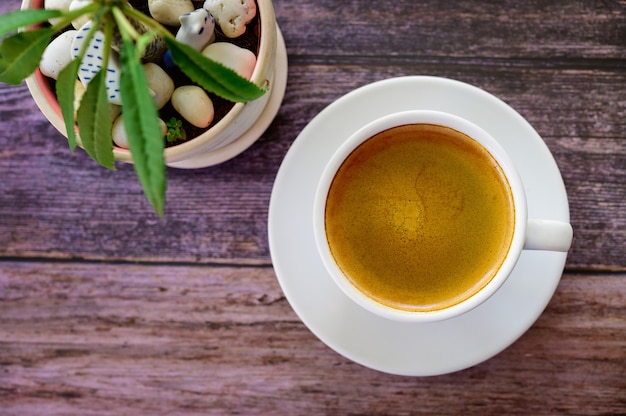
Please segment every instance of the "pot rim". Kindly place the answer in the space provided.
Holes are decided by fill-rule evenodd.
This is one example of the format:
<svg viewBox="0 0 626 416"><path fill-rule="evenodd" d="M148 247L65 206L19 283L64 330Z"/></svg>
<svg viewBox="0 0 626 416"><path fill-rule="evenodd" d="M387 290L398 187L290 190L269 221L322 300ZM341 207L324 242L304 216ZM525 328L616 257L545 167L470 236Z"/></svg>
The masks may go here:
<svg viewBox="0 0 626 416"><path fill-rule="evenodd" d="M267 77L268 71L274 64L274 57L277 39L275 15L271 0L256 0L260 31L256 64L250 81L260 87L269 87L270 81ZM184 159L186 155L191 154L206 148L207 144L217 140L223 132L235 123L247 104L253 103L258 100L263 100L269 91L263 96L254 101L246 103L235 103L222 119L203 133L181 144L164 148L165 163ZM48 87L46 78L38 69L26 79L26 83L40 110L44 115L58 131L67 137L67 133L55 92ZM114 157L116 161L132 163L132 156L130 150L114 146ZM22 0L21 9L34 8L42 8L45 0ZM80 138L78 140L80 146Z"/></svg>

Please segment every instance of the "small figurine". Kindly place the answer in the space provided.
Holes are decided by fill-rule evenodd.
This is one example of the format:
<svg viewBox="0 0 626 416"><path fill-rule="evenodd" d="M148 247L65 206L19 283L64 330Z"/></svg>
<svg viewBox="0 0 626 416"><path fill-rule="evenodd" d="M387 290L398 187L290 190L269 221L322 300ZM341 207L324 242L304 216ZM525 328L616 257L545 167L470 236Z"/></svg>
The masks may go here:
<svg viewBox="0 0 626 416"><path fill-rule="evenodd" d="M181 26L176 35L176 39L182 43L190 46L199 51L203 49L215 39L215 22L213 16L205 8L199 8L190 13L182 14L179 18Z"/></svg>

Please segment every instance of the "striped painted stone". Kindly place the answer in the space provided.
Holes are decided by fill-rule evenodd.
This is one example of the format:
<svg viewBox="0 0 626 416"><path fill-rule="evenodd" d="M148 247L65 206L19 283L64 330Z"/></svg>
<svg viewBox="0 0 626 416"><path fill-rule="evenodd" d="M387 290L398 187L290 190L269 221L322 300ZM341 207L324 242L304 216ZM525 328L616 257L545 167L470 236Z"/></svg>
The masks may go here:
<svg viewBox="0 0 626 416"><path fill-rule="evenodd" d="M81 82L86 87L93 78L100 70L103 64L104 48L104 34L100 31L96 31L93 37L87 47L85 55L81 62L78 75ZM115 53L111 51L108 62L106 77L106 86L109 102L114 104L121 105L120 82L120 67ZM92 24L91 21L84 24L78 31L72 43L71 50L71 54L74 59L78 56L85 43L87 35L91 28Z"/></svg>

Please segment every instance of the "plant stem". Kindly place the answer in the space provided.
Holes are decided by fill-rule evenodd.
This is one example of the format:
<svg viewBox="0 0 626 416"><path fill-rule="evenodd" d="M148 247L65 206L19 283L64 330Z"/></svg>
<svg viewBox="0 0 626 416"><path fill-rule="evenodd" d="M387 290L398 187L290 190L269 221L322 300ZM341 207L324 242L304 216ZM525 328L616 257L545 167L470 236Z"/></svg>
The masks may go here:
<svg viewBox="0 0 626 416"><path fill-rule="evenodd" d="M129 21L124 13L126 12L126 8L123 10L116 6L112 8L112 12L116 22L119 27L121 34L123 38L129 38L135 40L141 36Z"/></svg>
<svg viewBox="0 0 626 416"><path fill-rule="evenodd" d="M146 25L160 36L175 39L174 35L167 29L159 23L150 17L126 4L121 6L122 13Z"/></svg>
<svg viewBox="0 0 626 416"><path fill-rule="evenodd" d="M104 45L102 65L103 70L107 70L111 51L111 44L113 36L114 24L115 22L111 19L106 19L105 24L105 35L104 39L105 43Z"/></svg>
<svg viewBox="0 0 626 416"><path fill-rule="evenodd" d="M86 14L93 14L101 7L97 4L92 3L82 8L69 12L64 12L59 18L58 22L51 27L55 32L59 32L70 24L73 20Z"/></svg>

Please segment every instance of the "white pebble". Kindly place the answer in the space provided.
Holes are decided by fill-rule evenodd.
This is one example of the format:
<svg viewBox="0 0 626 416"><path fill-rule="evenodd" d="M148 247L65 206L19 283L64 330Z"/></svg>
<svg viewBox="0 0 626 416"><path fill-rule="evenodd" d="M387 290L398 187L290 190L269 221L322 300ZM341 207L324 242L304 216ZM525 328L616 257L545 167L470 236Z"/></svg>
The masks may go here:
<svg viewBox="0 0 626 416"><path fill-rule="evenodd" d="M256 4L254 0L206 0L203 7L209 11L214 17L216 21L225 35L230 38L235 38L245 33L246 25L256 16Z"/></svg>
<svg viewBox="0 0 626 416"><path fill-rule="evenodd" d="M216 42L204 49L202 53L206 56L237 72L241 76L249 80L253 73L256 63L256 56L251 51L228 42Z"/></svg>
<svg viewBox="0 0 626 416"><path fill-rule="evenodd" d="M128 139L125 128L122 116L119 116L114 122L112 128L112 137L115 144L119 147L127 149L129 148Z"/></svg>
<svg viewBox="0 0 626 416"><path fill-rule="evenodd" d="M178 27L180 24L179 17L184 14L192 12L194 7L191 0L149 0L148 3L150 15L158 22L166 25Z"/></svg>
<svg viewBox="0 0 626 416"><path fill-rule="evenodd" d="M86 91L85 87L80 80L77 79L75 82L74 93L74 116L75 120L77 118L77 114L80 104L81 101Z"/></svg>
<svg viewBox="0 0 626 416"><path fill-rule="evenodd" d="M49 10L55 10L68 11L70 4L73 0L45 0L44 5L44 9ZM49 19L49 22L54 25L60 21L60 18Z"/></svg>
<svg viewBox="0 0 626 416"><path fill-rule="evenodd" d="M205 91L201 87L189 85L180 87L175 90L172 96L171 101L174 108L183 118L195 126L201 128L208 127L213 120L214 116L214 109L212 101Z"/></svg>
<svg viewBox="0 0 626 416"><path fill-rule="evenodd" d="M146 63L143 67L147 79L148 85L153 94L153 97L158 110L160 109L168 103L171 97L175 87L174 83L170 76L158 65L154 63Z"/></svg>
<svg viewBox="0 0 626 416"><path fill-rule="evenodd" d="M73 40L77 32L76 30L70 30L61 34L50 43L46 48L42 56L39 67L42 74L56 80L59 74L73 59L70 52Z"/></svg>
<svg viewBox="0 0 626 416"><path fill-rule="evenodd" d="M127 149L129 148L129 143L122 116L118 116L115 120L112 127L112 137L115 144L119 147ZM158 121L163 137L165 137L168 131L167 125L163 120L159 118Z"/></svg>
<svg viewBox="0 0 626 416"><path fill-rule="evenodd" d="M69 11L77 10L91 4L94 0L72 0L69 6ZM90 19L89 15L86 14L79 17L72 21L72 24L75 29L79 29L85 25Z"/></svg>

